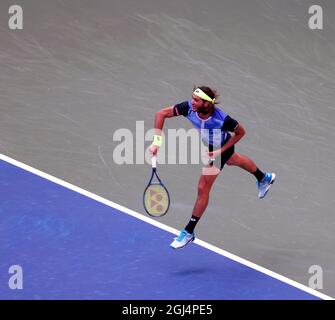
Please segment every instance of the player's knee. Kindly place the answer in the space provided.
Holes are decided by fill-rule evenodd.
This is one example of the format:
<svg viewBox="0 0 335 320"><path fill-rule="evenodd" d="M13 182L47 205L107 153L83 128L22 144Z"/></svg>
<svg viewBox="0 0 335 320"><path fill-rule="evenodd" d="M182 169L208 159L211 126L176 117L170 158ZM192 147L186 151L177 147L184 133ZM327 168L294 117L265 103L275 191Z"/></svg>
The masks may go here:
<svg viewBox="0 0 335 320"><path fill-rule="evenodd" d="M234 159L230 159L225 163L229 166L233 166L236 165L234 166L238 165L238 161L234 160L236 159L232 160Z"/></svg>
<svg viewBox="0 0 335 320"><path fill-rule="evenodd" d="M235 155L235 156L230 158L226 163L228 166L240 166L241 164L241 159L240 157Z"/></svg>
<svg viewBox="0 0 335 320"><path fill-rule="evenodd" d="M231 166L233 165L233 162L229 160L226 162L226 165Z"/></svg>

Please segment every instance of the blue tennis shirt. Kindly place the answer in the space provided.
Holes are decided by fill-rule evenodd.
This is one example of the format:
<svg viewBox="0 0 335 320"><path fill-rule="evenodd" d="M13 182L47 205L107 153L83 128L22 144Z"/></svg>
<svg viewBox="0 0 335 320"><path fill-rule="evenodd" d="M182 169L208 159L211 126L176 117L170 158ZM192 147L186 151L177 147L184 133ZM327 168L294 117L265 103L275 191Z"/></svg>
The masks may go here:
<svg viewBox="0 0 335 320"><path fill-rule="evenodd" d="M199 113L193 111L192 108L191 99L177 104L174 107L174 115L182 115L188 119L192 123L195 128L199 130L202 141L207 145L217 148L222 146L229 140L231 136L228 132L233 132L238 124L238 122L216 106L214 106L214 111L211 116L207 119L201 119L198 114Z"/></svg>

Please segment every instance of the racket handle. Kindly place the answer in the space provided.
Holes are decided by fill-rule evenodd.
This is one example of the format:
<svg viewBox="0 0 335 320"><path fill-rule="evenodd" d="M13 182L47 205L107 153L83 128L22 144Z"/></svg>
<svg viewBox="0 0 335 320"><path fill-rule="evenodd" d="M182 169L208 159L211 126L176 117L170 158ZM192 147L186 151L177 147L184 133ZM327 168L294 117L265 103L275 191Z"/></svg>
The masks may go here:
<svg viewBox="0 0 335 320"><path fill-rule="evenodd" d="M153 156L152 157L152 168L156 168L157 164L157 156L155 155Z"/></svg>

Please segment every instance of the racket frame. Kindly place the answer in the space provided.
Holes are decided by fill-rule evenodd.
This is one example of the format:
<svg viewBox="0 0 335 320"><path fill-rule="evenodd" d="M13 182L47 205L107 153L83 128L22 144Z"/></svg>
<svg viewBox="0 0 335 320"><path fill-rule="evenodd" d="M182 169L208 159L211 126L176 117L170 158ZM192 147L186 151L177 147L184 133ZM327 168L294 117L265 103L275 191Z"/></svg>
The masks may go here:
<svg viewBox="0 0 335 320"><path fill-rule="evenodd" d="M157 173L157 158L158 157L154 156L152 158L152 172L151 177L148 184L145 189L143 195L143 206L147 214L152 217L161 217L165 215L168 211L170 206L170 197L169 193L167 189L159 177ZM146 206L145 203L145 196L147 189L152 185L158 185L162 186L166 193L168 202L166 210L162 213L160 214L153 214L148 211ZM159 183L152 183L154 176L157 178L158 182Z"/></svg>

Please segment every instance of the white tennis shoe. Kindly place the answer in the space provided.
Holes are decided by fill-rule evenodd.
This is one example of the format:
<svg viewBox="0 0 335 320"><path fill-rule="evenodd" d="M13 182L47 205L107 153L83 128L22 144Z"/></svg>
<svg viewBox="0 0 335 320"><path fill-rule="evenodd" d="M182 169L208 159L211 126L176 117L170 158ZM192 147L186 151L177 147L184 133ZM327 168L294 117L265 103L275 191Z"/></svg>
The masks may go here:
<svg viewBox="0 0 335 320"><path fill-rule="evenodd" d="M262 181L260 182L257 181L256 183L259 191L258 196L260 199L264 198L269 190L269 189L274 182L276 178L276 174L274 173L266 173Z"/></svg>
<svg viewBox="0 0 335 320"><path fill-rule="evenodd" d="M193 241L194 241L195 237L194 233L191 234L189 233L185 230L181 230L181 231L178 237L176 237L172 243L171 242L170 246L175 249L180 249L184 247L189 243Z"/></svg>

